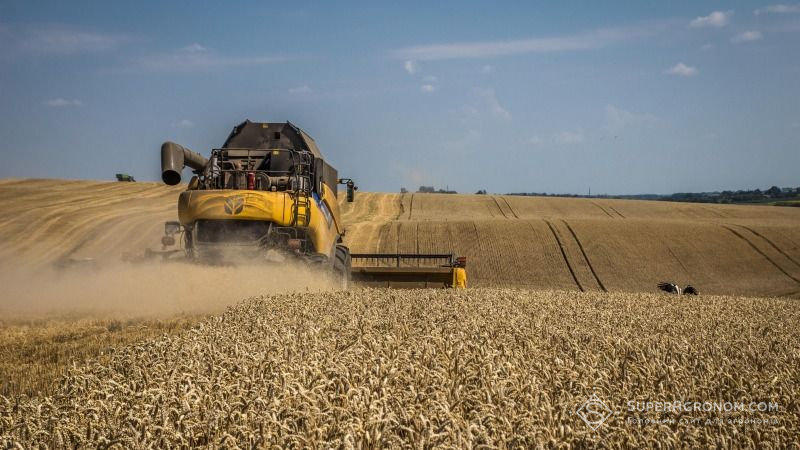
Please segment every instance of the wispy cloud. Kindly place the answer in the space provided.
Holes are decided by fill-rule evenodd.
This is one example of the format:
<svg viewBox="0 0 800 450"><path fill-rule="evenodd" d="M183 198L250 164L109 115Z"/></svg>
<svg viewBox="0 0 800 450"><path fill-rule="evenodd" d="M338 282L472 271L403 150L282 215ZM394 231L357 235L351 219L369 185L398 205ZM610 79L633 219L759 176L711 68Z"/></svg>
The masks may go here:
<svg viewBox="0 0 800 450"><path fill-rule="evenodd" d="M686 77L691 77L697 75L698 71L695 67L689 66L681 62L668 69L665 73L671 75Z"/></svg>
<svg viewBox="0 0 800 450"><path fill-rule="evenodd" d="M172 124L173 127L178 128L182 128L186 129L193 128L195 125L191 120L187 119L183 119L179 121Z"/></svg>
<svg viewBox="0 0 800 450"><path fill-rule="evenodd" d="M727 11L715 11L706 16L697 17L690 22L688 26L695 28L702 28L706 27L719 28L723 27L729 23L734 14L734 11L731 10Z"/></svg>
<svg viewBox="0 0 800 450"><path fill-rule="evenodd" d="M404 68L405 70L408 74L413 75L417 73L419 68L418 69L418 65L415 61L411 60L406 60L404 63Z"/></svg>
<svg viewBox="0 0 800 450"><path fill-rule="evenodd" d="M579 128L579 129L572 131L564 131L557 133L553 136L553 143L560 145L569 145L580 144L585 142L585 135L583 130Z"/></svg>
<svg viewBox="0 0 800 450"><path fill-rule="evenodd" d="M661 27L657 25L646 26L622 28L608 28L575 35L555 37L545 37L515 40L450 43L423 45L403 48L390 52L393 58L411 61L421 61L472 58L480 58L532 53L574 51L594 49L605 47L611 44L649 35Z"/></svg>
<svg viewBox="0 0 800 450"><path fill-rule="evenodd" d="M731 40L734 43L743 43L756 41L764 39L762 33L758 31L746 31L733 37Z"/></svg>
<svg viewBox="0 0 800 450"><path fill-rule="evenodd" d="M188 52L203 52L207 51L207 48L198 43L194 43L189 45L182 48L181 50Z"/></svg>
<svg viewBox="0 0 800 450"><path fill-rule="evenodd" d="M556 132L546 137L542 137L536 133L526 140L530 144L534 146L549 145L557 145L562 146L583 144L586 140L586 134L582 128L578 128L573 130L567 130Z"/></svg>
<svg viewBox="0 0 800 450"><path fill-rule="evenodd" d="M494 72L495 69L494 66L488 64L481 67L481 73L485 74L489 74Z"/></svg>
<svg viewBox="0 0 800 450"><path fill-rule="evenodd" d="M62 98L55 98L45 102L46 106L55 108L72 107L76 107L83 106L82 100L74 99L70 100Z"/></svg>
<svg viewBox="0 0 800 450"><path fill-rule="evenodd" d="M313 93L313 91L311 87L307 85L300 85L302 86L293 87L288 89L288 93L292 95L305 95Z"/></svg>
<svg viewBox="0 0 800 450"><path fill-rule="evenodd" d="M656 125L660 122L659 118L649 113L640 113L628 111L608 104L605 109L605 115L609 131L613 132L617 132L623 129L633 127L648 127Z"/></svg>
<svg viewBox="0 0 800 450"><path fill-rule="evenodd" d="M421 91L427 93L431 93L435 91L436 89L433 85L429 84L425 84L420 87Z"/></svg>
<svg viewBox="0 0 800 450"><path fill-rule="evenodd" d="M287 60L283 57L254 55L250 56L226 56L210 50L199 44L195 43L171 52L153 54L133 58L127 70L132 71L141 70L159 72L173 72L193 70L220 69L247 66L255 66L271 64Z"/></svg>
<svg viewBox="0 0 800 450"><path fill-rule="evenodd" d="M33 29L22 38L20 45L23 51L42 54L59 55L68 55L101 52L111 50L133 39L123 35L101 33L58 27L52 28L45 28Z"/></svg>
<svg viewBox="0 0 800 450"><path fill-rule="evenodd" d="M494 88L489 88L485 89L475 89L476 94L483 103L486 110L492 115L504 119L511 119L512 116L510 112L502 106L497 97Z"/></svg>
<svg viewBox="0 0 800 450"><path fill-rule="evenodd" d="M701 50L707 51L715 48L715 45L711 43L706 43L701 46Z"/></svg>
<svg viewBox="0 0 800 450"><path fill-rule="evenodd" d="M800 4L776 4L772 5L768 5L767 7L754 10L754 14L758 16L764 14L787 14L800 13Z"/></svg>

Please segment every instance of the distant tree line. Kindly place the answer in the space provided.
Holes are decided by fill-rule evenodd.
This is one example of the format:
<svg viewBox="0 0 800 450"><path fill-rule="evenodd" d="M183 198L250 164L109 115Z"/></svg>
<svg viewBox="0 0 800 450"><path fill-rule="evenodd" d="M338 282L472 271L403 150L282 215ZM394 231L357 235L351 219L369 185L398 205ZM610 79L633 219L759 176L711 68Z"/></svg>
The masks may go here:
<svg viewBox="0 0 800 450"><path fill-rule="evenodd" d="M431 186L420 186L417 192L420 193L436 193L451 194L455 194L458 192L454 190L444 189L439 188L441 189L436 190L435 187Z"/></svg>
<svg viewBox="0 0 800 450"><path fill-rule="evenodd" d="M531 196L567 197L579 197L627 199L654 200L684 202L713 203L727 204L746 203L772 203L789 206L800 206L800 187L794 188L773 186L764 191L759 189L749 190L723 191L692 193L686 192L667 195L650 194L628 195L596 195L558 194L538 193L534 192L528 193L509 193L504 195Z"/></svg>
<svg viewBox="0 0 800 450"><path fill-rule="evenodd" d="M782 188L773 186L765 191L759 189L698 193L676 193L666 197L662 200L673 201L690 202L713 203L729 204L740 203L759 203L772 202L782 200L797 199L800 195L800 188Z"/></svg>

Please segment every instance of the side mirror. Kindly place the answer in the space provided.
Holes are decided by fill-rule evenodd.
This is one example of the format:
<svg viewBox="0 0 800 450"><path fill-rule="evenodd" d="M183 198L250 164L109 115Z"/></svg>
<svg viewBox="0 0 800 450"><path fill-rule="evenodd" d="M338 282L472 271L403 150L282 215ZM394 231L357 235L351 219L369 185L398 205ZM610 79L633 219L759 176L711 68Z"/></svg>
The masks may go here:
<svg viewBox="0 0 800 450"><path fill-rule="evenodd" d="M354 194L358 187L354 183L352 179L343 178L338 180L338 184L345 184L347 189L346 192L346 202L354 202Z"/></svg>
<svg viewBox="0 0 800 450"><path fill-rule="evenodd" d="M169 222L165 222L165 235L167 236L171 236L181 231L181 225L179 222L175 221L167 221Z"/></svg>

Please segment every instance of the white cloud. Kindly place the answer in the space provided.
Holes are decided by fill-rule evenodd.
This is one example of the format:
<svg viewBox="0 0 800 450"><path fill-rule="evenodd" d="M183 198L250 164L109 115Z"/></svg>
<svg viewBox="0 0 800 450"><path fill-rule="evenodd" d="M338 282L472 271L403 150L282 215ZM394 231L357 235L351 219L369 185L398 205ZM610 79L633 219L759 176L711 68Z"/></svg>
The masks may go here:
<svg viewBox="0 0 800 450"><path fill-rule="evenodd" d="M288 89L288 93L294 95L302 95L314 93L311 87L307 85L300 85L302 86L293 87Z"/></svg>
<svg viewBox="0 0 800 450"><path fill-rule="evenodd" d="M661 26L650 24L648 26L621 28L607 28L570 36L537 38L503 41L465 42L457 43L433 44L408 47L396 50L391 53L394 58L413 61L422 61L467 58L480 58L529 53L555 52L585 50L601 48L611 44L649 35L655 32Z"/></svg>
<svg viewBox="0 0 800 450"><path fill-rule="evenodd" d="M194 43L184 47L180 50L190 52L203 52L207 51L207 48L198 43Z"/></svg>
<svg viewBox="0 0 800 450"><path fill-rule="evenodd" d="M421 91L427 93L431 93L435 91L435 87L433 85L427 84L425 84L420 87Z"/></svg>
<svg viewBox="0 0 800 450"><path fill-rule="evenodd" d="M45 102L46 105L50 107L60 108L63 107L76 107L84 105L79 99L68 100L63 98L55 98L57 99L52 99Z"/></svg>
<svg viewBox="0 0 800 450"><path fill-rule="evenodd" d="M552 140L555 144L564 145L569 145L580 144L585 141L585 135L583 130L580 128L574 131L563 131L555 134Z"/></svg>
<svg viewBox="0 0 800 450"><path fill-rule="evenodd" d="M247 66L254 66L270 64L285 61L287 58L271 56L224 56L208 50L199 44L194 44L171 52L163 53L134 58L129 66L123 71L132 71L143 70L157 72L174 72L194 70L219 69Z"/></svg>
<svg viewBox="0 0 800 450"><path fill-rule="evenodd" d="M404 68L408 74L413 75L417 73L419 68L417 63L412 60L408 60L404 62Z"/></svg>
<svg viewBox="0 0 800 450"><path fill-rule="evenodd" d="M476 89L476 94L483 102L485 107L491 115L505 119L511 119L512 116L510 112L503 107L500 103L493 88L489 88L487 89Z"/></svg>
<svg viewBox="0 0 800 450"><path fill-rule="evenodd" d="M721 28L728 24L732 16L734 15L734 11L715 11L706 16L697 17L690 22L689 26L695 28L711 27L716 28Z"/></svg>
<svg viewBox="0 0 800 450"><path fill-rule="evenodd" d="M800 13L800 4L786 5L788 4L776 4L774 5L770 5L765 8L761 9L756 9L754 12L755 15L768 14L785 14Z"/></svg>
<svg viewBox="0 0 800 450"><path fill-rule="evenodd" d="M486 64L488 65L484 65L481 69L481 73L485 74L489 74L494 72L494 66L490 65Z"/></svg>
<svg viewBox="0 0 800 450"><path fill-rule="evenodd" d="M665 72L667 74L686 77L689 77L697 75L698 71L695 67L689 66L681 62L670 68Z"/></svg>
<svg viewBox="0 0 800 450"><path fill-rule="evenodd" d="M179 121L172 124L173 127L178 128L184 128L188 129L189 128L193 128L195 125L191 120L187 119L183 119Z"/></svg>
<svg viewBox="0 0 800 450"><path fill-rule="evenodd" d="M29 36L22 40L21 45L23 51L55 55L70 55L74 54L100 52L110 50L132 39L119 35L98 33L59 27L36 29L32 30Z"/></svg>
<svg viewBox="0 0 800 450"><path fill-rule="evenodd" d="M715 45L711 43L706 43L701 46L701 50L705 50L705 51L714 49L715 47Z"/></svg>
<svg viewBox="0 0 800 450"><path fill-rule="evenodd" d="M743 43L757 41L763 39L762 33L758 31L746 31L733 37L731 40L734 43Z"/></svg>

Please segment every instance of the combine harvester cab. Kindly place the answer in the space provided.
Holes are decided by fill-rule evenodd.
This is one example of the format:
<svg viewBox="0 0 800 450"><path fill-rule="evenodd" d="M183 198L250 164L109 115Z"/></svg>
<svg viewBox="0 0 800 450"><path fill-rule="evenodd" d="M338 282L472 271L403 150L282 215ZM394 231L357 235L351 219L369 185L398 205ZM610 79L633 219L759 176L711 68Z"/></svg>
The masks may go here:
<svg viewBox="0 0 800 450"><path fill-rule="evenodd" d="M186 191L181 192L178 203L178 222L168 222L165 227L162 255L170 255L169 247L180 244L189 259L211 264L226 264L246 260L283 262L293 260L330 269L343 286L348 286L350 275L350 250L342 244L343 229L337 200L338 172L325 161L314 140L302 130L290 123L257 123L246 121L235 127L221 148L213 149L209 159L172 142L166 142L161 146L162 179L168 186L180 183L182 170L186 165L195 171Z"/></svg>

